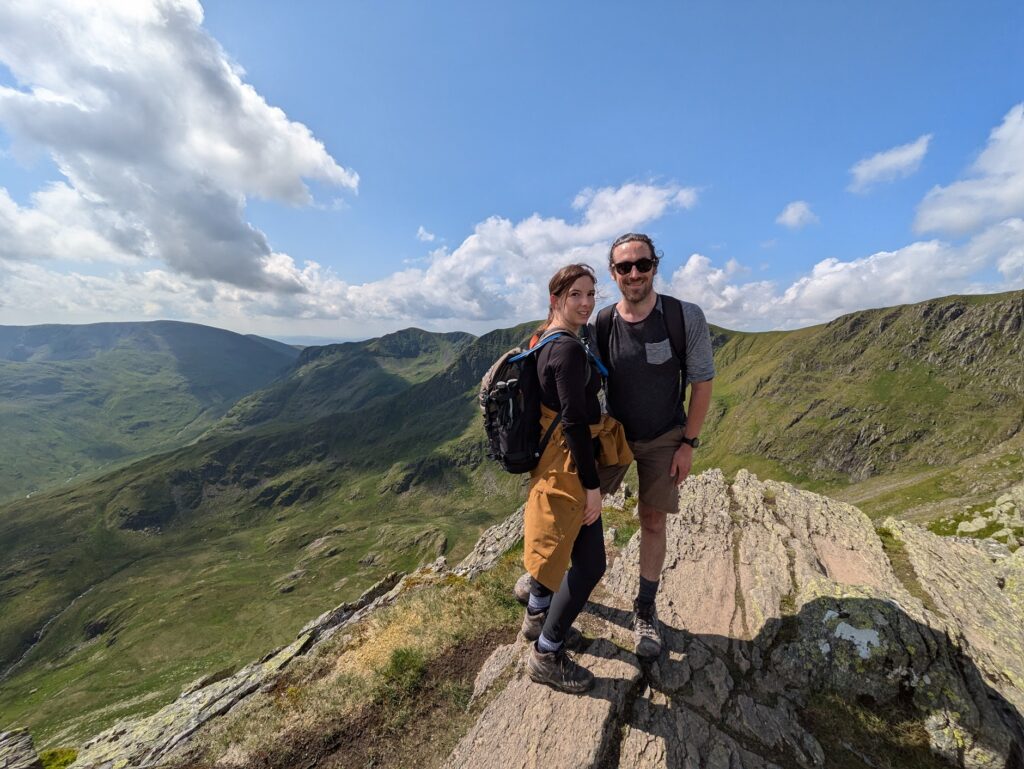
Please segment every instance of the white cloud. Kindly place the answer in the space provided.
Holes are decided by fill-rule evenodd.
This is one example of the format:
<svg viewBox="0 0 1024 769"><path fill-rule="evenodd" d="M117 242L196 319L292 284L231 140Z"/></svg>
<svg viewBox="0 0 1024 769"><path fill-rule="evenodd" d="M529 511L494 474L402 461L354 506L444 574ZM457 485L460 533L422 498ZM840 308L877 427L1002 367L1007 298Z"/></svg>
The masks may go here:
<svg viewBox="0 0 1024 769"><path fill-rule="evenodd" d="M826 321L854 310L915 302L941 295L1006 290L1024 287L1024 220L1012 219L993 226L960 246L936 240L916 242L894 251L885 251L845 262L834 258L821 260L808 273L784 288L771 281L741 281L742 270L734 262L718 268L705 256L696 253L661 286L669 292L702 305L710 321L734 329L795 328ZM985 283L978 277L994 266L1004 276L1001 284Z"/></svg>
<svg viewBox="0 0 1024 769"><path fill-rule="evenodd" d="M169 317L239 328L282 332L282 324L311 333L377 334L411 323L434 328L459 328L483 331L543 315L546 281L555 269L570 261L587 261L597 269L606 300L616 295L603 269L610 241L623 231L637 230L680 206L672 189L635 186L632 195L621 195L621 188L596 191L577 222L535 215L518 222L495 216L480 223L456 249L434 249L423 268L404 270L379 281L352 286L313 262L300 267L286 255L273 255L266 269L281 280L302 285L303 291L289 294L252 290L208 279L197 279L157 267L142 268L131 262L106 275L63 274L40 263L0 259L0 322L50 321L85 322L114 318ZM750 279L751 269L732 259L719 266L705 255L694 254L674 272L658 275L659 288L701 305L711 321L733 329L793 328L826 321L846 312L918 301L943 294L1007 290L1024 286L1024 219L1010 219L992 226L960 245L930 239L853 260L824 259L789 285ZM599 206L614 222L607 227L594 221L593 206ZM991 273L1001 275L1001 282L984 282ZM41 314L40 296L46 296L45 314ZM603 205L617 199L618 207Z"/></svg>
<svg viewBox="0 0 1024 769"><path fill-rule="evenodd" d="M429 319L505 320L515 322L544 313L546 283L555 270L571 261L588 262L600 272L606 258L606 248L617 235L639 228L672 210L693 207L697 196L694 190L677 186L632 183L616 188L587 189L576 196L572 206L583 213L578 223L533 215L517 223L496 215L476 225L474 232L452 251L442 248L433 251L427 268L403 270L382 280L357 286L345 286L339 309L350 317Z"/></svg>
<svg viewBox="0 0 1024 769"><path fill-rule="evenodd" d="M416 235L417 239L423 242L433 242L436 238L435 234L426 230L421 224L418 228Z"/></svg>
<svg viewBox="0 0 1024 769"><path fill-rule="evenodd" d="M1000 125L991 132L987 145L969 170L968 178L957 181L945 187L935 186L919 205L914 227L919 232L945 232L953 234L965 234L985 225L1008 218L1024 216L1024 104L1018 104L1009 111Z"/></svg>
<svg viewBox="0 0 1024 769"><path fill-rule="evenodd" d="M177 274L161 268L125 268L107 276L63 275L35 264L0 260L0 295L6 316L37 306L39 293L44 287L54 296L53 313L100 313L105 307L113 316L128 317L157 313L167 317L189 317L208 322L217 317L240 318L270 317L348 321L414 322L434 325L453 319L463 326L486 321L493 327L544 314L547 281L556 269L571 261L588 262L602 275L609 243L622 232L639 229L667 213L694 203L684 189L674 185L627 184L621 187L589 190L576 198L581 214L578 222L534 214L518 223L496 215L482 222L454 251L442 246L429 254L425 267L404 269L378 281L352 286L312 261L300 266L285 254L269 254L263 267L270 280L301 287L297 292L266 292L220 281Z"/></svg>
<svg viewBox="0 0 1024 769"><path fill-rule="evenodd" d="M790 202L776 219L776 223L791 229L800 229L808 225L819 221L818 217L813 213L808 203L802 200Z"/></svg>
<svg viewBox="0 0 1024 769"><path fill-rule="evenodd" d="M860 160L849 169L853 179L847 189L859 193L868 191L870 187L878 183L887 182L910 176L919 169L922 161L927 152L932 135L926 133L913 142L895 147Z"/></svg>
<svg viewBox="0 0 1024 769"><path fill-rule="evenodd" d="M0 120L22 154L36 147L49 153L66 180L37 193L28 207L17 207L5 193L0 199L0 255L8 259L101 259L104 253L115 262L129 258L160 261L170 270L197 279L213 279L251 289L293 292L304 290L291 273L284 274L264 234L245 221L245 198L255 196L301 205L313 202L307 179L355 191L359 176L337 164L307 128L266 103L202 25L202 8L193 0L90 4L64 0L0 4L0 60L9 67L20 88L0 87ZM48 231L41 240L34 236L41 228Z"/></svg>

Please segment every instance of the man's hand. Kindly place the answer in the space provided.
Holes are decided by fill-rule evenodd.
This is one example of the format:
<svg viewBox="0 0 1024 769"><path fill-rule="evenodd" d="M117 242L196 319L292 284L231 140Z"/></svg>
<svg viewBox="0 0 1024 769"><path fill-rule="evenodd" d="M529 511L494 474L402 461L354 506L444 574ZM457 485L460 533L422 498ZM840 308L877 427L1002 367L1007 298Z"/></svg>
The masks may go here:
<svg viewBox="0 0 1024 769"><path fill-rule="evenodd" d="M601 514L602 510L602 499L601 490L599 489L586 489L586 500L583 515L583 525L589 525L597 521Z"/></svg>
<svg viewBox="0 0 1024 769"><path fill-rule="evenodd" d="M677 485L681 485L686 479L690 473L693 457L693 447L683 442L674 454L672 460L670 468L670 475L674 478Z"/></svg>

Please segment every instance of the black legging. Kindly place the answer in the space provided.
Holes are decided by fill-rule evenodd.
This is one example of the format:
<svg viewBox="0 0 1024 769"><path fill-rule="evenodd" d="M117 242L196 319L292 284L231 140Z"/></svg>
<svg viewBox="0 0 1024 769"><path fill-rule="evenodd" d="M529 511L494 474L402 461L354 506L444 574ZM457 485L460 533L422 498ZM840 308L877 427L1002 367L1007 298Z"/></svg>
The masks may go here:
<svg viewBox="0 0 1024 769"><path fill-rule="evenodd" d="M573 545L571 556L571 566L565 575L557 592L553 595L542 632L550 641L561 642L582 609L594 588L605 574L606 560L602 520L600 516L593 524L582 526ZM551 595L552 591L531 578L531 593L539 597Z"/></svg>

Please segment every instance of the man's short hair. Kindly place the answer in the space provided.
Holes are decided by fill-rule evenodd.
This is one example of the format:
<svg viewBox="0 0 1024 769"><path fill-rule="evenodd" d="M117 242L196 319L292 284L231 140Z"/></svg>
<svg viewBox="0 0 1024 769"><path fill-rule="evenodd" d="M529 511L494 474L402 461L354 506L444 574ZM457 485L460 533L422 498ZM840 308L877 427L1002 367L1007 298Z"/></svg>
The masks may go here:
<svg viewBox="0 0 1024 769"><path fill-rule="evenodd" d="M616 248L624 244L631 242L643 242L648 246L651 257L655 264L656 269L663 255L657 251L652 240L648 235L641 233L626 233L615 240L609 249L608 260L610 270L614 269L614 264L613 253Z"/></svg>

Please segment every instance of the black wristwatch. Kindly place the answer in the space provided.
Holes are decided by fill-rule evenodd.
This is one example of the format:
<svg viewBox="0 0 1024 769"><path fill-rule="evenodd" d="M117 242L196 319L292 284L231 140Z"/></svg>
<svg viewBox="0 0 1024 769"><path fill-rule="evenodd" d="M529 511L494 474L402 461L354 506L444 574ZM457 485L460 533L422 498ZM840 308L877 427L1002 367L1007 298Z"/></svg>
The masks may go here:
<svg viewBox="0 0 1024 769"><path fill-rule="evenodd" d="M701 442L700 441L699 436L692 438L688 438L684 436L681 441L689 445L695 449L699 447Z"/></svg>

